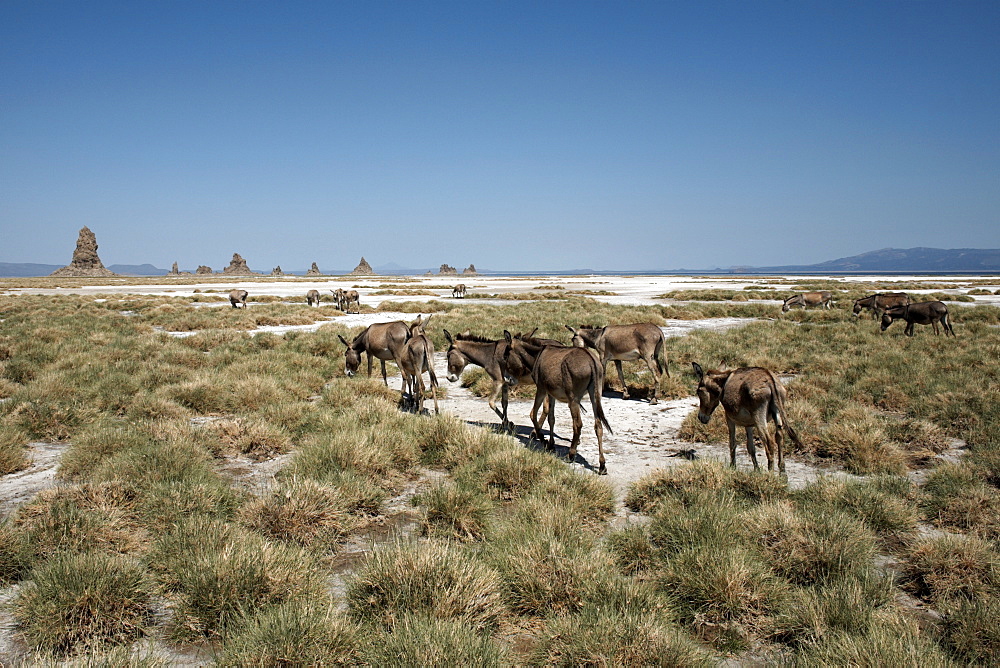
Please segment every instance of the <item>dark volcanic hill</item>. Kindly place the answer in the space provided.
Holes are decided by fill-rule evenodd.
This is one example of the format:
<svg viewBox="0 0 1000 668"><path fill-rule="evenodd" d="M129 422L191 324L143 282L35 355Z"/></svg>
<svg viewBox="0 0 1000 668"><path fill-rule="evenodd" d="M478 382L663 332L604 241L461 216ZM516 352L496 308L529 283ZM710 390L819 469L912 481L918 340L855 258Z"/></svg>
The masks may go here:
<svg viewBox="0 0 1000 668"><path fill-rule="evenodd" d="M771 267L752 267L747 270L757 273L791 273L798 272L821 273L852 273L867 272L878 273L923 272L938 273L993 273L1000 272L1000 249L943 249L918 247L907 249L887 248L810 265L787 265Z"/></svg>

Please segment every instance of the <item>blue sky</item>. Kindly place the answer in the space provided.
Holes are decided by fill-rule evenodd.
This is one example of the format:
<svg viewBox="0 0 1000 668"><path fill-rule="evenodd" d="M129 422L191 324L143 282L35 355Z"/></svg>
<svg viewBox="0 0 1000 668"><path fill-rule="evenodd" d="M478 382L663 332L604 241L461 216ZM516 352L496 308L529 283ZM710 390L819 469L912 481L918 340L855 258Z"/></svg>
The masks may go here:
<svg viewBox="0 0 1000 668"><path fill-rule="evenodd" d="M500 270L696 268L811 263L886 247L1000 248L1000 2L673 2L485 2L197 2L3 1L0 11L0 261L66 264L83 224L95 231L104 263L224 267L236 251L255 269L351 269L363 254L374 266L435 267L442 263Z"/></svg>

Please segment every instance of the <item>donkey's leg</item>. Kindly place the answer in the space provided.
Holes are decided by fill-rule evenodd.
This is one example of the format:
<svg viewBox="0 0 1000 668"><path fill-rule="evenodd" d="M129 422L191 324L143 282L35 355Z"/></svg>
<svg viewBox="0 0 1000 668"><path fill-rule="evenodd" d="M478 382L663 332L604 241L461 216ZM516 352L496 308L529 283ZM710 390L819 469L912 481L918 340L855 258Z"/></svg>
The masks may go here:
<svg viewBox="0 0 1000 668"><path fill-rule="evenodd" d="M736 466L736 440L735 435L736 425L734 421L730 419L727 414L727 425L729 433L730 461L730 466L734 469Z"/></svg>
<svg viewBox="0 0 1000 668"><path fill-rule="evenodd" d="M760 436L766 454L768 471L773 471L775 464L774 442L771 437L767 422L766 407L759 411L755 417L755 426Z"/></svg>
<svg viewBox="0 0 1000 668"><path fill-rule="evenodd" d="M497 415L501 420L501 429L506 429L506 394L504 397L503 410L502 412L497 408L496 403L497 398L501 396L505 389L505 384L502 379L498 381L494 379L493 386L490 394L488 397L488 405Z"/></svg>
<svg viewBox="0 0 1000 668"><path fill-rule="evenodd" d="M427 361L430 387L434 405L435 415L439 414L438 399L437 401L436 392L438 385L437 379L432 364L432 360L428 359Z"/></svg>
<svg viewBox="0 0 1000 668"><path fill-rule="evenodd" d="M537 387L533 405L529 415L533 425L533 430L529 438L529 442L535 438L544 443L541 430L541 425L537 415L539 406L545 398L545 392L539 387ZM505 396L506 394L506 385L505 387ZM504 403L506 409L506 400Z"/></svg>
<svg viewBox="0 0 1000 668"><path fill-rule="evenodd" d="M745 430L747 441L747 450L755 470L759 470L759 465L757 457L755 440L754 437L754 426L747 426ZM766 438L762 436L762 439L765 443L765 452L767 452ZM770 462L770 455L767 456Z"/></svg>
<svg viewBox="0 0 1000 668"><path fill-rule="evenodd" d="M575 400L571 397L569 403L569 407L572 419L573 431L572 439L570 448L567 454L567 461L571 463L575 462L578 445L580 441L582 430L582 424L581 409L579 401Z"/></svg>
<svg viewBox="0 0 1000 668"><path fill-rule="evenodd" d="M776 425L776 429L774 437L775 448L778 465L778 473L785 473L785 467L783 459L783 429Z"/></svg>
<svg viewBox="0 0 1000 668"><path fill-rule="evenodd" d="M647 365L653 376L654 380L652 391L652 396L649 403L652 405L659 403L657 399L661 377L658 368L658 363L654 362L653 358L647 355L643 357L643 359Z"/></svg>
<svg viewBox="0 0 1000 668"><path fill-rule="evenodd" d="M629 399L629 394L628 390L623 374L622 365L622 361L617 359L613 361L616 367L618 376L623 388L623 399Z"/></svg>
<svg viewBox="0 0 1000 668"><path fill-rule="evenodd" d="M554 440L555 436L554 428L555 424L555 412L553 403L546 392L546 398L548 410L548 416L547 414L549 429L549 442L548 449L553 450L555 446Z"/></svg>

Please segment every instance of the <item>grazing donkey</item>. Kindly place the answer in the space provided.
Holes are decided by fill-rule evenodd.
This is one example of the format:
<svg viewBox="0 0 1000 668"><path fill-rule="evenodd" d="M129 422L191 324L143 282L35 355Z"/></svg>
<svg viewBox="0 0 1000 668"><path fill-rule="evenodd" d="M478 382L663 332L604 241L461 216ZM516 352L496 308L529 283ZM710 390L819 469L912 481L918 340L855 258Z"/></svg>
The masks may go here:
<svg viewBox="0 0 1000 668"><path fill-rule="evenodd" d="M621 362L642 359L650 370L654 379L652 396L649 404L657 404L661 376L665 371L669 378L667 362L663 357L664 335L659 327L651 323L638 323L629 325L611 325L603 327L581 326L577 329L564 325L573 334L572 345L579 347L589 347L595 349L600 356L603 369L609 360L614 361L623 389L623 398L627 400L630 396L624 379Z"/></svg>
<svg viewBox="0 0 1000 668"><path fill-rule="evenodd" d="M248 296L248 292L246 290L238 289L234 289L229 294L229 300L233 308L238 308L238 304L242 304L244 309L247 307L246 300Z"/></svg>
<svg viewBox="0 0 1000 668"><path fill-rule="evenodd" d="M804 309L808 306L815 306L820 305L827 309L831 309L833 293L829 291L818 291L816 292L807 292L795 295L784 300L782 308L783 313L788 311L794 306L799 306Z"/></svg>
<svg viewBox="0 0 1000 668"><path fill-rule="evenodd" d="M307 304L310 306L320 306L321 301L321 297L318 290L312 289L307 292L306 296Z"/></svg>
<svg viewBox="0 0 1000 668"><path fill-rule="evenodd" d="M881 318L882 313L889 308L900 306L905 306L911 303L910 297L904 292L898 292L894 293L877 293L854 301L853 310L853 316L860 316L861 312L866 309L872 311L876 318Z"/></svg>
<svg viewBox="0 0 1000 668"><path fill-rule="evenodd" d="M343 291L343 308L339 309L346 313L350 313L351 304L355 304L355 313L360 313L360 299L358 290L349 290Z"/></svg>
<svg viewBox="0 0 1000 668"><path fill-rule="evenodd" d="M938 322L943 326L946 338L949 333L956 336L950 323L947 306L943 302L937 301L923 302L890 308L883 313L881 323L881 331L885 331L896 319L904 319L907 323L904 333L908 336L913 336L915 324L932 324L935 335L939 335Z"/></svg>
<svg viewBox="0 0 1000 668"><path fill-rule="evenodd" d="M797 434L787 423L784 405L786 393L782 385L769 370L758 367L704 371L698 363L692 362L694 370L699 380L697 391L700 404L698 418L704 424L708 423L711 415L721 401L729 430L730 466L736 467L736 426L745 427L747 442L747 450L755 470L759 470L754 440L755 427L764 445L767 458L768 471L773 471L776 457L779 474L785 471L782 447L782 430L786 430L796 444L800 444ZM773 438L767 427L768 420L774 421L776 428Z"/></svg>
<svg viewBox="0 0 1000 668"><path fill-rule="evenodd" d="M347 348L345 352L345 374L349 377L353 377L360 365L362 352L367 353L367 376L371 377L373 358L380 359L384 383L388 388L385 360L392 360L398 363L406 343L410 337L410 327L402 321L376 323L371 325L358 335L350 343L340 335L337 336Z"/></svg>
<svg viewBox="0 0 1000 668"><path fill-rule="evenodd" d="M455 286L454 285L452 293L453 298L465 298L467 290L466 284L459 284Z"/></svg>
<svg viewBox="0 0 1000 668"><path fill-rule="evenodd" d="M451 382L457 382L467 365L472 364L482 367L492 380L492 389L488 397L489 406L501 420L500 426L502 431L512 431L513 425L508 418L509 387L505 381L501 365L503 354L507 347L506 340L493 340L465 333L453 335L446 328L443 333L449 344L447 354L447 379ZM520 384L534 384L531 375L531 368L519 365L516 360L511 363L510 371L518 380ZM496 401L500 396L502 410L497 408Z"/></svg>
<svg viewBox="0 0 1000 668"><path fill-rule="evenodd" d="M568 403L573 423L573 434L566 460L574 462L582 430L581 401L585 394L589 394L594 417L594 425L599 451L599 474L606 476L607 472L603 447L603 428L607 427L609 434L613 432L605 416L601 403L604 371L596 353L585 348L541 345L537 339L517 339L505 330L504 337L508 346L504 353L502 365L506 382L514 386L519 380L509 371L514 364L531 368L531 375L537 389L531 413L534 432L541 440L541 422L538 418L538 410L544 401L559 401ZM550 404L548 412L549 436L547 446L550 450L554 448L554 438L555 406Z"/></svg>
<svg viewBox="0 0 1000 668"><path fill-rule="evenodd" d="M418 414L422 413L424 386L422 375L425 370L428 374L434 404L435 414L439 414L438 401L436 395L438 384L433 366L435 350L433 344L425 334L425 329L432 316L424 320L417 320L412 323L409 328L410 337L403 349L401 356L397 361L403 379L401 405L413 407Z"/></svg>

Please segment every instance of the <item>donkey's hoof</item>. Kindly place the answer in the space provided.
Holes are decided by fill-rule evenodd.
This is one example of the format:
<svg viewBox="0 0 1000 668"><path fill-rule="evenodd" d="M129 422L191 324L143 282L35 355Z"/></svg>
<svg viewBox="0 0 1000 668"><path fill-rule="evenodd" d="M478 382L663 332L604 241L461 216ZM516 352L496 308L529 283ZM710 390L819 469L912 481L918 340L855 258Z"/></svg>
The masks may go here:
<svg viewBox="0 0 1000 668"><path fill-rule="evenodd" d="M598 470L598 475L608 475L606 467L603 463Z"/></svg>

